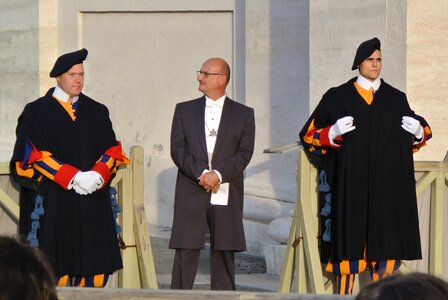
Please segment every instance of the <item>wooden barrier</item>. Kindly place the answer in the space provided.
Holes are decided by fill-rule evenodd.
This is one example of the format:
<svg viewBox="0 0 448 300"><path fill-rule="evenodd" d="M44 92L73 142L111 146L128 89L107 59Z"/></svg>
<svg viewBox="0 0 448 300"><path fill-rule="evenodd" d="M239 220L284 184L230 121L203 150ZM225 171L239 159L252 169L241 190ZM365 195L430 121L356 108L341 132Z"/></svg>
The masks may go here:
<svg viewBox="0 0 448 300"><path fill-rule="evenodd" d="M0 187L0 208L2 208L12 217L15 222L18 222L19 216L19 207L17 203L2 189ZM9 163L0 163L0 176L4 176L5 175L9 176L10 173L9 168Z"/></svg>
<svg viewBox="0 0 448 300"><path fill-rule="evenodd" d="M292 288L297 293L328 294L334 291L334 280L324 280L323 271L319 256L318 242L317 183L317 170L311 165L303 151L295 142L279 147L265 150L264 153L281 153L293 150L298 151L297 168L297 195L294 215L291 225L278 288L278 292L291 292ZM447 226L444 219L445 190L448 180L448 163L446 158L444 162L429 162L418 161L414 163L416 173L424 173L416 183L416 191L418 197L429 187L431 192L431 202L429 244L429 260L428 273L441 277L444 273L444 240L447 235ZM403 263L399 271L408 272L407 266Z"/></svg>
<svg viewBox="0 0 448 300"><path fill-rule="evenodd" d="M123 288L149 288L156 289L158 288L151 245L143 202L143 148L140 146L133 146L130 151L131 164L119 169L110 186L117 188L118 199L121 209L118 222L122 229L121 236L125 244L122 249L123 269L118 272L118 287ZM3 208L17 223L19 218L19 205L0 188L0 208ZM9 163L0 163L0 176L9 176Z"/></svg>
<svg viewBox="0 0 448 300"><path fill-rule="evenodd" d="M430 201L431 210L430 215L429 262L429 273L437 276L442 277L444 273L444 240L447 235L447 225L444 218L445 206L445 186L447 186L448 176L448 163L446 158L444 162L424 162L420 161L415 163L415 171L424 173L422 177L416 182L416 188L417 196L420 196L427 187L430 187L431 196Z"/></svg>

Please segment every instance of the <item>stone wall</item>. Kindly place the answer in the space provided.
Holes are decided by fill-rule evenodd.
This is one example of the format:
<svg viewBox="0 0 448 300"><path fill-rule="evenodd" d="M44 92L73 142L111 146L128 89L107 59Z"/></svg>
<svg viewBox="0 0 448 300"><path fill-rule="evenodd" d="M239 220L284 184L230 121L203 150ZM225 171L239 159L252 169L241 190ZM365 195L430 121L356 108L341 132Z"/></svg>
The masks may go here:
<svg viewBox="0 0 448 300"><path fill-rule="evenodd" d="M267 233L269 223L276 218L286 216L293 205L296 191L296 153L290 152L283 154L264 154L262 150L296 141L301 120L308 116L309 81L309 42L308 38L309 24L309 1L266 1L254 0L246 2L246 50L245 71L246 103L255 109L256 127L256 139L254 156L246 172L245 225L249 248L254 253L263 254L263 249L266 244L278 244Z"/></svg>
<svg viewBox="0 0 448 300"><path fill-rule="evenodd" d="M31 0L22 0L18 1L1 1L0 4L0 138L0 161L9 161L14 143L15 129L17 119L25 104L31 100L37 98L39 93L38 85L39 57L39 43L38 2Z"/></svg>
<svg viewBox="0 0 448 300"><path fill-rule="evenodd" d="M407 10L408 14L407 23L407 51L406 56L408 69L406 78L408 98L412 108L427 119L433 130L433 139L428 142L428 147L415 155L416 160L433 160L440 161L444 159L448 149L448 121L447 104L448 74L448 28L448 5L446 1L434 1L430 3L423 0L408 1Z"/></svg>

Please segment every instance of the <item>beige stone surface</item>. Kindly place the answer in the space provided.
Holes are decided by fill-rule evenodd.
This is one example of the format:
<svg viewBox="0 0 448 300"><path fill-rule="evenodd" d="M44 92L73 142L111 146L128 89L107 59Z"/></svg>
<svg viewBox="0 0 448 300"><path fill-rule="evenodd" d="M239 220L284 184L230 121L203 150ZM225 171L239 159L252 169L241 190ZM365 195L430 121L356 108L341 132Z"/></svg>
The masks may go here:
<svg viewBox="0 0 448 300"><path fill-rule="evenodd" d="M408 1L407 38L407 92L409 101L416 112L426 118L433 130L433 138L428 142L428 146L415 155L416 160L432 160L439 161L444 159L448 149L448 106L447 102L448 94L448 46L448 2L444 0L433 1L429 2L421 0Z"/></svg>

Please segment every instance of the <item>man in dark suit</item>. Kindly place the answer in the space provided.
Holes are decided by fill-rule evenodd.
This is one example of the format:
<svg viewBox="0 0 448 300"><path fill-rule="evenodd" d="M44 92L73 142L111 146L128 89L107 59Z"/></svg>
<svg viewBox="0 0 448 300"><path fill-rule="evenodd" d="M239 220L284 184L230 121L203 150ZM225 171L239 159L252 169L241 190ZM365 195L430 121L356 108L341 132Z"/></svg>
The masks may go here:
<svg viewBox="0 0 448 300"><path fill-rule="evenodd" d="M209 228L211 247L210 260L211 290L235 290L234 265L234 251L246 251L246 246L242 219L244 191L243 181L244 177L243 172L250 161L254 148L255 126L253 109L229 99L226 95L225 90L230 78L230 68L222 58L212 58L207 60L197 72L198 89L205 94L200 98L176 104L171 133L171 156L178 169L175 196L174 214L171 239L169 247L176 250L173 264L171 289L192 289L197 269L200 251L204 246L206 224Z"/></svg>

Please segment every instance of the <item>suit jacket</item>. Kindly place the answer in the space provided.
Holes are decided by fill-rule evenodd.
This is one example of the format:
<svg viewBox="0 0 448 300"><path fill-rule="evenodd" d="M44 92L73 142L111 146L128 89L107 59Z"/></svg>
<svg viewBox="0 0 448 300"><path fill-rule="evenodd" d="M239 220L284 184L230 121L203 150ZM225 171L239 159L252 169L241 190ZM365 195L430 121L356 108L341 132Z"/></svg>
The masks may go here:
<svg viewBox="0 0 448 300"><path fill-rule="evenodd" d="M202 249L204 245L204 234L207 222L207 211L210 202L211 194L206 192L198 183L198 178L209 166L206 143L204 118L205 108L205 96L200 98L176 104L171 133L171 156L178 169L175 194L174 214L170 248L189 249ZM229 199L228 206L212 205L211 243L214 250L227 250L242 251L246 250L246 246L242 219L243 215L243 201L244 195L243 172L250 161L254 148L255 131L254 110L226 97L224 104L216 142L212 159L212 168L218 170L221 174L223 183L229 183Z"/></svg>

